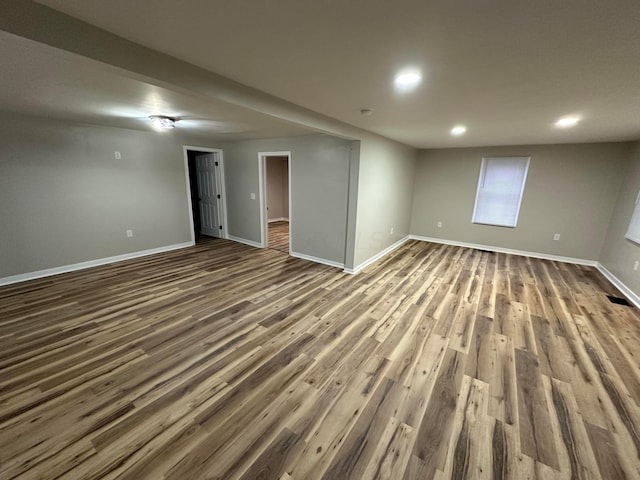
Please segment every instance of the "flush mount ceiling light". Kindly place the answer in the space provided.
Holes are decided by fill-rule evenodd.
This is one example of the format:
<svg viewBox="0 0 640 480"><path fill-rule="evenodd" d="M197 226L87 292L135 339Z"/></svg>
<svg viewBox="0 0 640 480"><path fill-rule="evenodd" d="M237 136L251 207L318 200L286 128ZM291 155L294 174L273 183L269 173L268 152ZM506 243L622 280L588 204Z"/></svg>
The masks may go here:
<svg viewBox="0 0 640 480"><path fill-rule="evenodd" d="M171 117L156 115L148 117L150 120L153 127L158 130L162 130L175 128L175 123L177 119Z"/></svg>
<svg viewBox="0 0 640 480"><path fill-rule="evenodd" d="M580 117L574 116L564 116L566 117L562 117L555 122L555 126L559 128L569 128L574 126L580 121Z"/></svg>
<svg viewBox="0 0 640 480"><path fill-rule="evenodd" d="M406 70L401 72L395 77L394 84L396 89L404 91L409 90L414 88L421 83L422 79L422 75L420 71L416 70Z"/></svg>
<svg viewBox="0 0 640 480"><path fill-rule="evenodd" d="M456 125L458 126L454 126L451 130L450 133L455 136L463 135L466 131L467 130L466 126L462 125Z"/></svg>

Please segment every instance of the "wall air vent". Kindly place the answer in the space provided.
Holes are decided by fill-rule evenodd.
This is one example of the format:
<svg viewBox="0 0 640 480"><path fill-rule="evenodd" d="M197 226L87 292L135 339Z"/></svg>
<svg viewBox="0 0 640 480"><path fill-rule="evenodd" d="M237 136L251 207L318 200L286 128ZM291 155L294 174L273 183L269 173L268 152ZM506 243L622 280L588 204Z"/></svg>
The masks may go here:
<svg viewBox="0 0 640 480"><path fill-rule="evenodd" d="M607 295L607 297L612 303L631 307L632 305L628 300L624 298Z"/></svg>

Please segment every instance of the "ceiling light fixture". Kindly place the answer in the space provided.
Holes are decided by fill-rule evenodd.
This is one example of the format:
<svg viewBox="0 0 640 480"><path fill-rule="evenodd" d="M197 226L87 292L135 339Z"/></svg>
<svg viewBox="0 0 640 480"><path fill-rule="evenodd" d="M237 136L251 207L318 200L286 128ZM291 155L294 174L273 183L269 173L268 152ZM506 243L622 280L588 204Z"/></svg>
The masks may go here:
<svg viewBox="0 0 640 480"><path fill-rule="evenodd" d="M567 128L575 126L580 120L580 118L576 116L564 116L566 117L562 117L555 122L555 126L559 128Z"/></svg>
<svg viewBox="0 0 640 480"><path fill-rule="evenodd" d="M151 121L152 126L157 130L162 130L175 128L175 123L177 119L171 117L156 115L148 117Z"/></svg>
<svg viewBox="0 0 640 480"><path fill-rule="evenodd" d="M422 80L422 75L420 71L416 70L406 70L401 72L395 77L394 84L398 90L408 90L413 88L420 84Z"/></svg>
<svg viewBox="0 0 640 480"><path fill-rule="evenodd" d="M371 108L364 108L360 109L360 114L364 116L369 116L373 114L373 109Z"/></svg>
<svg viewBox="0 0 640 480"><path fill-rule="evenodd" d="M467 129L466 126L462 125L457 125L452 128L450 132L452 135L457 136L461 135L465 133Z"/></svg>

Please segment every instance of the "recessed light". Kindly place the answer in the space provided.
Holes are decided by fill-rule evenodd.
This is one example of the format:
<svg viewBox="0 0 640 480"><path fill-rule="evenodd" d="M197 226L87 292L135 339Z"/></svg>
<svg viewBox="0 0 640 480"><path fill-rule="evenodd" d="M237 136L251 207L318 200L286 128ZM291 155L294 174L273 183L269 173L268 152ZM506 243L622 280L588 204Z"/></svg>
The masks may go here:
<svg viewBox="0 0 640 480"><path fill-rule="evenodd" d="M452 128L450 132L452 135L457 136L461 135L465 133L467 129L466 126L462 125L457 125Z"/></svg>
<svg viewBox="0 0 640 480"><path fill-rule="evenodd" d="M175 123L177 119L171 117L156 115L148 117L151 121L152 126L157 130L162 130L175 128Z"/></svg>
<svg viewBox="0 0 640 480"><path fill-rule="evenodd" d="M422 79L422 75L420 71L416 70L406 70L399 73L395 78L394 83L397 89L402 90L407 90L411 89L415 87L420 83Z"/></svg>
<svg viewBox="0 0 640 480"><path fill-rule="evenodd" d="M371 108L364 108L360 109L360 114L364 116L369 116L373 114L373 109Z"/></svg>
<svg viewBox="0 0 640 480"><path fill-rule="evenodd" d="M555 126L559 128L567 128L575 126L580 120L580 117L574 116L564 116L566 117L562 117L555 122Z"/></svg>

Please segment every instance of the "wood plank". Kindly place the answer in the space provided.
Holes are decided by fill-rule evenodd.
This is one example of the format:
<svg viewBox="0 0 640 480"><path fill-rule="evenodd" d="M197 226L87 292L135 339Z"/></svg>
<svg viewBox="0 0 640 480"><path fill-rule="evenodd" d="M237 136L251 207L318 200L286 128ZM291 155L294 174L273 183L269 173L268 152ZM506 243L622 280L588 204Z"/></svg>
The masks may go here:
<svg viewBox="0 0 640 480"><path fill-rule="evenodd" d="M268 222L268 247L277 251L279 251L288 255L289 253L289 222L287 221Z"/></svg>
<svg viewBox="0 0 640 480"><path fill-rule="evenodd" d="M518 413L518 407L517 382L515 362L515 352L512 339L503 335L491 334L486 342L488 348L484 349L480 370L479 379L489 383L490 394L488 412L493 417L499 419L508 425L517 425Z"/></svg>
<svg viewBox="0 0 640 480"><path fill-rule="evenodd" d="M494 422L487 414L489 395L489 385L476 379L465 376L461 390L461 396L456 415L454 430L449 447L446 463L444 469L444 478L467 479L491 479L492 465L492 449L491 445Z"/></svg>
<svg viewBox="0 0 640 480"><path fill-rule="evenodd" d="M589 423L585 423L585 427L589 436L591 446L595 456L602 479L612 479L629 480L633 478L637 478L640 472L630 469L625 460L620 454L618 450L612 433L607 430L600 428Z"/></svg>
<svg viewBox="0 0 640 480"><path fill-rule="evenodd" d="M360 478L363 480L393 480L404 471L409 460L414 439L414 429L408 425L400 422L393 417L391 417L369 462L367 463L366 470Z"/></svg>
<svg viewBox="0 0 640 480"><path fill-rule="evenodd" d="M619 294L594 268L412 240L356 275L284 255L281 250L259 249L224 240L206 239L194 247L0 288L0 478L97 479L272 478L276 480L363 479L633 479L640 478L640 314L637 308L612 305L604 294Z"/></svg>
<svg viewBox="0 0 640 480"><path fill-rule="evenodd" d="M528 455L536 460L557 470L559 466L551 425L550 411L547 402L537 359L532 353L517 349L515 353L518 396L518 404L520 437L522 452Z"/></svg>
<svg viewBox="0 0 640 480"><path fill-rule="evenodd" d="M461 388L466 356L458 351L449 349L444 356L427 408L417 433L412 455L403 478L432 478L437 469L443 469L446 460L447 448L453 426L453 421L459 392Z"/></svg>
<svg viewBox="0 0 640 480"><path fill-rule="evenodd" d="M284 470L288 462L300 452L304 447L304 443L299 441L300 437L293 432L285 428L269 446L264 449L262 453L243 474L240 478L241 480L270 479L276 480L286 473Z"/></svg>
<svg viewBox="0 0 640 480"><path fill-rule="evenodd" d="M571 472L571 478L580 479L598 480L601 478L597 464L594 459L594 453L587 433L570 385L561 381L544 377L543 380L548 402L553 412L552 417L561 472Z"/></svg>

